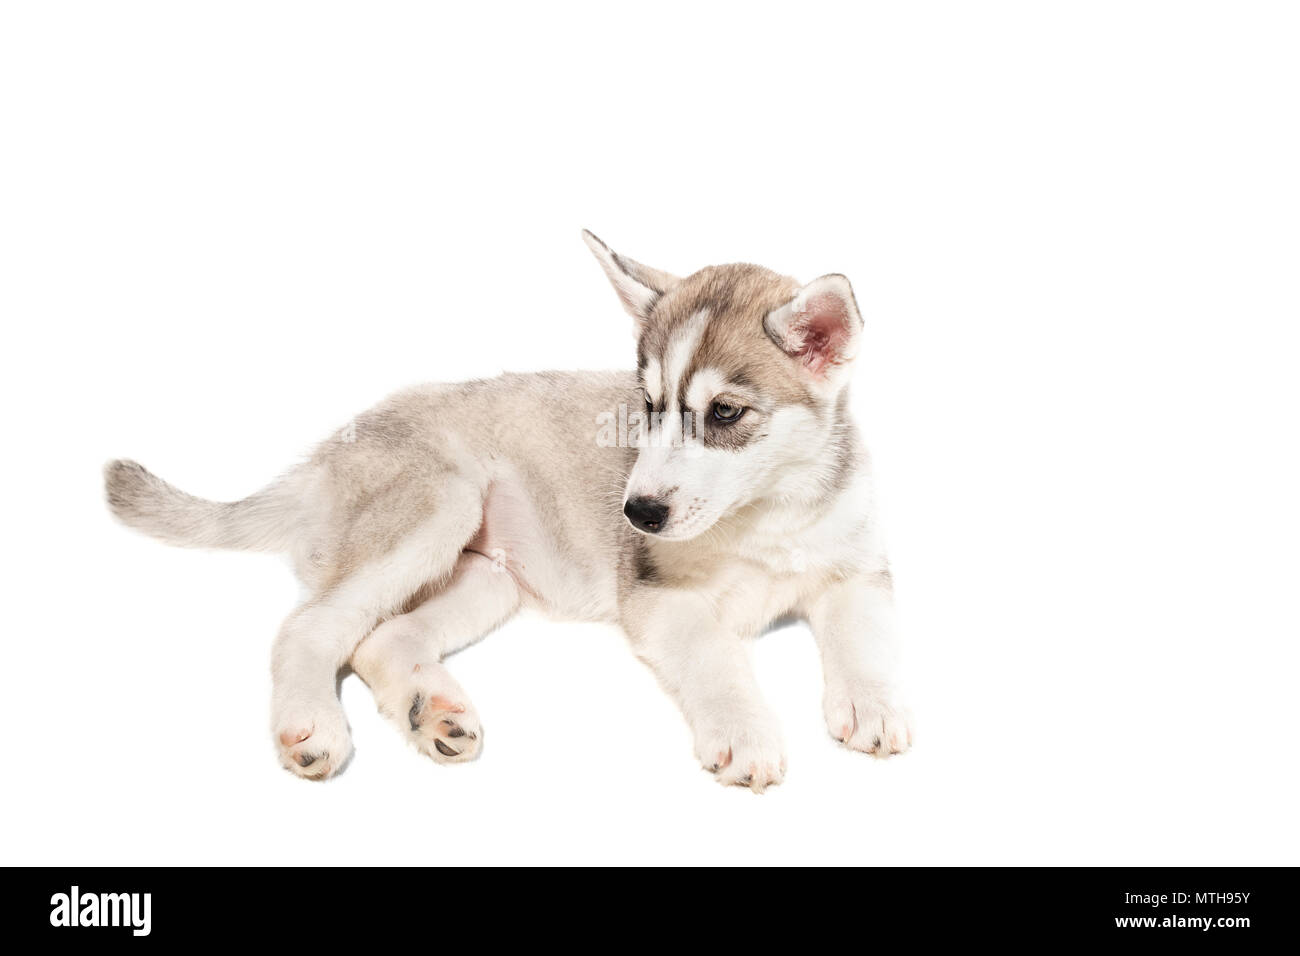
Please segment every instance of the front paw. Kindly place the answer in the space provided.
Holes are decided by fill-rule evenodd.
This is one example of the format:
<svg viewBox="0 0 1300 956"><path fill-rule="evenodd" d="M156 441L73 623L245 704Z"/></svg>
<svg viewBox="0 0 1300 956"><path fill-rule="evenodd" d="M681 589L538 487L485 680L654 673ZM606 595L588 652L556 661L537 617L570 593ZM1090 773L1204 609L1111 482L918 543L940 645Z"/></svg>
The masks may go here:
<svg viewBox="0 0 1300 956"><path fill-rule="evenodd" d="M882 758L905 752L913 744L910 716L892 685L884 682L864 680L827 689L824 700L824 711L830 734L850 748Z"/></svg>
<svg viewBox="0 0 1300 956"><path fill-rule="evenodd" d="M338 704L331 706L324 706L314 711L300 710L277 715L274 732L282 765L300 777L311 779L324 779L336 773L347 761L353 750L346 718Z"/></svg>
<svg viewBox="0 0 1300 956"><path fill-rule="evenodd" d="M745 786L760 794L766 787L781 783L786 771L786 758L780 732L770 720L739 720L713 724L696 733L696 754L706 769L715 774L719 782L725 785Z"/></svg>

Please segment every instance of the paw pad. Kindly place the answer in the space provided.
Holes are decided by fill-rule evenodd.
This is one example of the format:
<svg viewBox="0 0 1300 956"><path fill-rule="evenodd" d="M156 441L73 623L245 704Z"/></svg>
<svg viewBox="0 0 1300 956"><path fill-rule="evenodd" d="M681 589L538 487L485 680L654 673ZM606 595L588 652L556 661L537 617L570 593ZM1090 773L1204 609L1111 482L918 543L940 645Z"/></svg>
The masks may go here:
<svg viewBox="0 0 1300 956"><path fill-rule="evenodd" d="M435 759L465 760L477 756L479 735L477 718L464 704L440 695L429 695L418 691L412 695L407 715L409 727L417 745Z"/></svg>

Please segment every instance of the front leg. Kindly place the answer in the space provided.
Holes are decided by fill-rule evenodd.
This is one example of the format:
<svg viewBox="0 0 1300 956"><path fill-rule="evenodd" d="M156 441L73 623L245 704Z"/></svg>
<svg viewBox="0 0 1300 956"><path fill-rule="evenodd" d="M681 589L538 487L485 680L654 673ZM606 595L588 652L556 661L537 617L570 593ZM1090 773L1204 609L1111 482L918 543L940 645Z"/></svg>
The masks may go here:
<svg viewBox="0 0 1300 956"><path fill-rule="evenodd" d="M718 625L715 608L697 596L665 592L646 602L629 631L636 653L646 662L678 704L694 734L696 755L706 769L716 774L720 783L747 786L758 792L782 781L786 768L784 746L778 726L761 697L742 639Z"/></svg>
<svg viewBox="0 0 1300 956"><path fill-rule="evenodd" d="M822 656L825 679L824 711L830 733L851 748L882 757L903 752L911 746L912 736L909 716L901 701L896 682L899 653L892 627L892 583L888 569L857 574L831 585L808 607L808 619Z"/></svg>

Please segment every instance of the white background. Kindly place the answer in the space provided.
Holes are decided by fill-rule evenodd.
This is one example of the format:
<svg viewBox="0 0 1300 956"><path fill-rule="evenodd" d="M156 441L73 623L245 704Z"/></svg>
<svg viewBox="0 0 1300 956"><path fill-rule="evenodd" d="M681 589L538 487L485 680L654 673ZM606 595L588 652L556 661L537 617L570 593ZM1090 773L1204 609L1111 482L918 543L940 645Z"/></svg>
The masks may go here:
<svg viewBox="0 0 1300 956"><path fill-rule="evenodd" d="M3 862L48 864L403 863L1297 864L1298 323L1300 30L1283 3L458 5L229 3L6 4L0 17L0 300L3 328ZM818 663L806 629L794 626L756 642L755 667L788 738L789 778L763 797L719 787L695 765L685 724L613 628L520 618L451 662L486 722L486 752L473 766L437 767L403 744L354 677L342 691L358 752L340 779L311 785L278 769L268 731L269 641L297 595L288 568L270 557L172 550L114 525L102 503L100 465L132 456L189 491L218 499L247 495L359 410L402 385L533 369L631 366L630 324L577 235L585 225L625 254L682 274L710 262L752 260L806 279L835 270L851 276L870 329L853 396L876 461L910 660L909 689L919 728L915 752L884 763L838 749L821 725Z"/></svg>

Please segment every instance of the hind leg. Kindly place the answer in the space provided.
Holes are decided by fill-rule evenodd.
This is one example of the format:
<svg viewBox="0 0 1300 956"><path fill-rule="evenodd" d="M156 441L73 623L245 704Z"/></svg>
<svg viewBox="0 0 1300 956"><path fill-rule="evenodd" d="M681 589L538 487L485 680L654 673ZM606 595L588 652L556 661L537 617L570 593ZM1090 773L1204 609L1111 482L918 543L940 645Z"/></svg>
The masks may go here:
<svg viewBox="0 0 1300 956"><path fill-rule="evenodd" d="M332 775L347 761L352 751L350 734L337 692L338 673L376 622L397 611L425 583L447 578L455 567L462 549L481 521L481 491L467 484L451 484L442 491L443 510L411 530L394 549L366 563L290 615L282 627L273 651L273 732L283 766L302 777L318 779Z"/></svg>
<svg viewBox="0 0 1300 956"><path fill-rule="evenodd" d="M465 552L448 584L413 611L384 622L358 646L352 657L352 667L372 689L380 710L424 753L439 762L459 762L475 758L482 745L482 729L471 701L441 662L445 656L481 638L515 612L521 601L515 577L479 553Z"/></svg>

